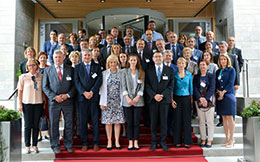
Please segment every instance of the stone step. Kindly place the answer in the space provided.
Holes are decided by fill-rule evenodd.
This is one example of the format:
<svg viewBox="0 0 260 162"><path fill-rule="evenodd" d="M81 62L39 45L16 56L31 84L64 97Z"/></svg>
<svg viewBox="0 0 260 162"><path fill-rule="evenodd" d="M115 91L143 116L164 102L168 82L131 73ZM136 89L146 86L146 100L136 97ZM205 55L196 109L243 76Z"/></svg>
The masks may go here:
<svg viewBox="0 0 260 162"><path fill-rule="evenodd" d="M242 133L243 132L243 128L242 124L237 124L236 122L235 127L235 133ZM199 126L198 124L192 124L193 129L193 133L198 134L200 133ZM222 127L216 127L215 125L214 132L215 133L224 133L224 128Z"/></svg>
<svg viewBox="0 0 260 162"><path fill-rule="evenodd" d="M34 161L38 160L36 161L45 160L53 160L55 159L55 155L52 150L51 148L40 148L39 146L39 151L41 151L37 154L33 152L29 154L25 154L25 150L23 147L22 152L22 161Z"/></svg>
<svg viewBox="0 0 260 162"><path fill-rule="evenodd" d="M230 148L222 147L221 144L215 144L215 145L213 144L212 148L203 148L203 156L207 157L211 157L228 156L239 156L243 155L243 144L234 144L234 147Z"/></svg>
<svg viewBox="0 0 260 162"><path fill-rule="evenodd" d="M235 123L238 124L242 124L242 117L238 116L235 116ZM215 125L219 123L219 117L218 115L215 119L214 117L214 123ZM192 119L192 124L198 124L198 120L197 117L194 119Z"/></svg>
<svg viewBox="0 0 260 162"><path fill-rule="evenodd" d="M243 158L243 156L224 156L222 157L205 157L205 159L209 162L241 162L238 160Z"/></svg>
<svg viewBox="0 0 260 162"><path fill-rule="evenodd" d="M215 144L223 144L225 141L225 134L221 133L214 133L214 138L212 143ZM243 142L243 133L234 133L234 137L236 145L237 144L242 144ZM195 135L198 139L198 143L200 143L200 134L195 134Z"/></svg>

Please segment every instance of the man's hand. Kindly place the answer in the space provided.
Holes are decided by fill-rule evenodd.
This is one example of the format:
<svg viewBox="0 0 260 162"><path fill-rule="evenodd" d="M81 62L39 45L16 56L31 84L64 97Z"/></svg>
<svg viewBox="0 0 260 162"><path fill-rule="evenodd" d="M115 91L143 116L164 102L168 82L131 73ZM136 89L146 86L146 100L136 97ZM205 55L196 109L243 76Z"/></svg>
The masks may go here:
<svg viewBox="0 0 260 162"><path fill-rule="evenodd" d="M54 96L56 97L54 98L56 102L60 103L64 101L63 100L61 96L62 95L56 95L58 96Z"/></svg>
<svg viewBox="0 0 260 162"><path fill-rule="evenodd" d="M93 97L93 92L92 91L88 92L86 90L83 94L85 98L89 100L90 99Z"/></svg>
<svg viewBox="0 0 260 162"><path fill-rule="evenodd" d="M159 102L163 99L163 95L160 94L156 94L154 97L154 99L158 102Z"/></svg>
<svg viewBox="0 0 260 162"><path fill-rule="evenodd" d="M177 108L177 104L172 98L172 103L171 104L174 109Z"/></svg>
<svg viewBox="0 0 260 162"><path fill-rule="evenodd" d="M62 94L60 95L63 100L64 101L68 99L68 95L66 94Z"/></svg>

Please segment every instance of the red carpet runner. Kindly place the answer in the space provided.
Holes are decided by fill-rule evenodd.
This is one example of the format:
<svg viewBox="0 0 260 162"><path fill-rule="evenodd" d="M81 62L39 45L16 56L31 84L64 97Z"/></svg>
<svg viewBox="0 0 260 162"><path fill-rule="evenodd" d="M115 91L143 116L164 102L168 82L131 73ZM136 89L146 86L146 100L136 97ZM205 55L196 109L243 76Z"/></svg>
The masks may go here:
<svg viewBox="0 0 260 162"><path fill-rule="evenodd" d="M154 161L171 162L207 162L203 156L203 150L196 144L197 140L196 136L192 136L195 145L191 145L191 149L181 148L176 148L171 144L173 143L172 139L167 137L167 143L170 151L164 151L160 148L157 148L156 151L150 151L151 137L150 133L150 129L145 127L141 127L140 132L140 137L139 142L140 150L138 151L133 150L131 151L127 150L128 142L127 138L120 138L120 142L122 149L118 150L114 149L111 151L106 150L107 138L106 140L105 130L102 126L100 129L100 143L101 147L100 151L95 151L90 147L88 151L84 152L81 151L81 142L78 138L74 138L74 153L68 153L63 146L61 149L63 153L56 155L56 159L55 162L76 162L91 161L98 162L102 161L107 162L116 162L122 160L125 162L131 162L137 160L143 162L156 162ZM92 144L92 130L89 130L89 143ZM63 139L61 139L61 144L63 144Z"/></svg>

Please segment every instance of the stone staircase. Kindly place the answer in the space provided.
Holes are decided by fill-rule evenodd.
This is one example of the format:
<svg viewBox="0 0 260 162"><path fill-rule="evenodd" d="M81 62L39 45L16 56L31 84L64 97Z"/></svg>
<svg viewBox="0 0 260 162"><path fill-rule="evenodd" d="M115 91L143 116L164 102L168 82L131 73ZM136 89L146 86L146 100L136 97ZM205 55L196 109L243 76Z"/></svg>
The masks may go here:
<svg viewBox="0 0 260 162"><path fill-rule="evenodd" d="M225 140L225 136L223 127L215 127L213 144L212 148L203 148L203 154L205 157L209 157L213 158L214 157L218 158L222 157L233 157L235 158L243 156L243 144L242 123L242 118L238 116L236 116L236 124L235 133L234 137L236 142L233 148L226 148L221 146L221 144L223 144ZM23 146L22 151L22 161L51 161L55 159L55 156L50 147L49 141L45 139L42 140L42 141L38 143L38 145L40 152L39 154L32 153L30 154L25 154L24 147L24 143L21 145ZM196 119L192 119L192 121L193 133L200 139L198 120ZM62 137L63 131L63 121L61 121L60 124L60 133ZM214 122L216 126L217 122L218 124L218 119L216 118ZM172 147L170 143L168 147ZM43 131L43 138L45 134ZM102 146L100 147L106 147L104 146L100 145ZM198 144L200 141L200 140L199 141L198 139ZM127 147L125 146L123 145L123 147Z"/></svg>

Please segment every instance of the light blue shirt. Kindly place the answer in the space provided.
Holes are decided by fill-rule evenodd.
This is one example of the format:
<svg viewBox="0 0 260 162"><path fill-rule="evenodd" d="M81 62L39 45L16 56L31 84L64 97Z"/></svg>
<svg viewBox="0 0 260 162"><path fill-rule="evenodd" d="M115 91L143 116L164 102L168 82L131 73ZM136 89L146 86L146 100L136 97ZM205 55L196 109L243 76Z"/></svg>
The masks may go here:
<svg viewBox="0 0 260 162"><path fill-rule="evenodd" d="M158 39L163 39L163 38L162 34L155 31L153 31L153 39L151 40L156 41ZM144 33L141 38L145 40L146 41L147 41L145 37L145 33Z"/></svg>
<svg viewBox="0 0 260 162"><path fill-rule="evenodd" d="M174 85L173 94L179 96L188 96L193 94L193 89L192 78L192 74L189 72L185 70L185 77L182 79L180 78L178 74L180 72L176 72L174 75L174 80L175 78Z"/></svg>

